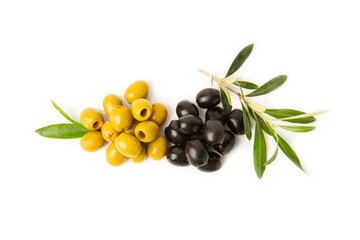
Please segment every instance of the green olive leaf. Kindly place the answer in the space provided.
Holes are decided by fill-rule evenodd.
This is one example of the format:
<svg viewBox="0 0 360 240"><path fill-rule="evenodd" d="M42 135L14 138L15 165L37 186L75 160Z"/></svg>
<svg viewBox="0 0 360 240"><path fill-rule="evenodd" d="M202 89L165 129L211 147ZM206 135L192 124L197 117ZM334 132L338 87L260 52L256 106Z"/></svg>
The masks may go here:
<svg viewBox="0 0 360 240"><path fill-rule="evenodd" d="M292 126L280 125L276 125L286 130L294 132L308 132L312 131L317 127L313 126Z"/></svg>
<svg viewBox="0 0 360 240"><path fill-rule="evenodd" d="M232 106L229 92L228 91L226 88L220 87L220 96L223 107L224 110L227 115L232 109Z"/></svg>
<svg viewBox="0 0 360 240"><path fill-rule="evenodd" d="M272 156L269 160L266 161L265 165L268 165L272 163L276 158L278 156L279 144L278 136L275 131L271 128L272 129L271 133L275 140L277 145L276 148L276 149Z"/></svg>
<svg viewBox="0 0 360 240"><path fill-rule="evenodd" d="M241 50L233 61L225 77L226 78L230 76L238 70L243 64L249 56L253 48L254 44L251 44L245 47Z"/></svg>
<svg viewBox="0 0 360 240"><path fill-rule="evenodd" d="M251 97L258 96L266 94L271 92L277 89L278 88L286 81L287 77L286 75L280 75L270 80L263 85L258 88L246 96Z"/></svg>
<svg viewBox="0 0 360 240"><path fill-rule="evenodd" d="M77 124L83 126L80 123L74 120L59 107L55 102L50 99L54 107L59 111L61 115L63 115L66 119L74 124Z"/></svg>
<svg viewBox="0 0 360 240"><path fill-rule="evenodd" d="M259 87L255 84L250 82L244 81L237 81L232 83L235 85L238 85L242 87L242 88L249 89L256 89Z"/></svg>
<svg viewBox="0 0 360 240"><path fill-rule="evenodd" d="M265 113L275 118L280 119L305 114L307 113L298 110L290 109L266 109ZM295 123L300 123L302 124L311 123L317 120L312 116L311 116L303 118L297 119L282 120L285 121Z"/></svg>
<svg viewBox="0 0 360 240"><path fill-rule="evenodd" d="M287 157L300 169L306 173L302 166L298 157L294 151L286 141L279 135L278 134L279 146L280 148Z"/></svg>
<svg viewBox="0 0 360 240"><path fill-rule="evenodd" d="M35 132L44 137L60 139L67 139L80 138L85 134L91 131L87 129L81 125L77 124L66 123L62 124L57 124L51 125L35 130Z"/></svg>
<svg viewBox="0 0 360 240"><path fill-rule="evenodd" d="M255 117L256 125L255 123L255 128L254 145L253 149L254 165L255 171L259 179L263 176L263 174L266 168L265 164L266 162L266 143L264 135L260 124L257 117Z"/></svg>
<svg viewBox="0 0 360 240"><path fill-rule="evenodd" d="M246 136L248 140L251 140L252 136L251 128L252 126L251 127L250 115L248 111L248 110L244 104L240 101L242 106L243 114L244 128Z"/></svg>
<svg viewBox="0 0 360 240"><path fill-rule="evenodd" d="M315 116L316 115L322 114L326 112L327 112L327 110L323 110L323 111L314 112L312 113L304 114L288 117L276 119L271 119L274 121L284 121L297 119L301 119Z"/></svg>

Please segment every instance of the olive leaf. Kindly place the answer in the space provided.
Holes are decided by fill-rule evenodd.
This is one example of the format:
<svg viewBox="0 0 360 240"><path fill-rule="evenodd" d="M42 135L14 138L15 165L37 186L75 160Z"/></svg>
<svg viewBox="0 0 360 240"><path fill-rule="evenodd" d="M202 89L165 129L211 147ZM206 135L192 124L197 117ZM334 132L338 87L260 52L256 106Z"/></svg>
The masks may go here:
<svg viewBox="0 0 360 240"><path fill-rule="evenodd" d="M247 97L251 97L263 95L271 92L277 89L278 88L286 81L287 77L286 75L280 75L270 80L255 90L249 94L248 93Z"/></svg>
<svg viewBox="0 0 360 240"><path fill-rule="evenodd" d="M232 106L231 101L228 90L225 88L220 87L220 96L223 107L224 110L227 115L232 109Z"/></svg>
<svg viewBox="0 0 360 240"><path fill-rule="evenodd" d="M58 110L60 114L64 116L66 119L74 124L77 124L83 126L80 123L74 120L66 113L52 100L50 99L54 107Z"/></svg>
<svg viewBox="0 0 360 240"><path fill-rule="evenodd" d="M235 85L238 85L242 87L242 88L251 89L256 89L259 87L255 84L247 81L237 81L232 83Z"/></svg>
<svg viewBox="0 0 360 240"><path fill-rule="evenodd" d="M327 112L327 110L323 110L323 111L314 112L312 113L304 114L293 116L283 118L275 119L272 120L276 121L284 121L297 119L301 119L315 116L316 115L322 114L326 112Z"/></svg>
<svg viewBox="0 0 360 240"><path fill-rule="evenodd" d="M251 44L245 47L241 50L233 61L225 77L226 78L230 76L238 70L246 60L250 54L253 48L254 44Z"/></svg>
<svg viewBox="0 0 360 240"><path fill-rule="evenodd" d="M309 132L315 129L317 127L313 126L294 126L280 125L276 125L286 130L294 132Z"/></svg>
<svg viewBox="0 0 360 240"><path fill-rule="evenodd" d="M306 113L302 111L291 109L266 109L265 113L275 118L279 119L284 118L301 115ZM285 121L295 123L303 123L301 124L311 123L317 120L312 116L310 116L308 117L298 119L282 120Z"/></svg>
<svg viewBox="0 0 360 240"><path fill-rule="evenodd" d="M253 151L254 165L255 171L259 179L262 177L264 172L266 168L265 164L266 162L266 143L264 135L260 124L257 117L255 115L255 122L256 120L255 129L254 144Z"/></svg>
<svg viewBox="0 0 360 240"><path fill-rule="evenodd" d="M44 137L60 139L67 139L80 138L85 134L91 131L87 129L81 125L77 124L65 123L61 124L57 124L51 125L35 130L35 132Z"/></svg>
<svg viewBox="0 0 360 240"><path fill-rule="evenodd" d="M244 104L240 101L242 106L243 113L243 117L244 127L245 133L248 140L251 140L252 136L251 128L252 126L251 127L250 115L248 110Z"/></svg>
<svg viewBox="0 0 360 240"><path fill-rule="evenodd" d="M271 158L265 162L265 165L267 165L271 164L275 160L278 155L279 145L279 141L278 136L274 129L273 130L270 126L271 131L270 132L274 139L275 139L276 143L276 149Z"/></svg>
<svg viewBox="0 0 360 240"><path fill-rule="evenodd" d="M286 141L279 135L278 136L279 142L279 146L280 148L287 157L299 168L306 173L302 166L298 157L294 151Z"/></svg>

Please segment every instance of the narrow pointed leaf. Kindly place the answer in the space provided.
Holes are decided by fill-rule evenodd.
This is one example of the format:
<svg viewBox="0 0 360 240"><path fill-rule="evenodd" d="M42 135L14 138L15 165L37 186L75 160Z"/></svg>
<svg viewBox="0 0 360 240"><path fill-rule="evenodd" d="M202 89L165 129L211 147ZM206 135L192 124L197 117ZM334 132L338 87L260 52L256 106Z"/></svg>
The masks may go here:
<svg viewBox="0 0 360 240"><path fill-rule="evenodd" d="M289 117L301 115L306 113L302 111L291 109L266 109L265 113L275 118L280 119L286 118ZM309 123L316 121L316 119L312 116L307 117L298 119L294 119L282 120L285 121L295 123L300 123L304 124Z"/></svg>
<svg viewBox="0 0 360 240"><path fill-rule="evenodd" d="M263 85L258 88L246 96L251 97L258 96L266 94L271 92L277 89L278 88L286 81L287 77L286 75L280 75L270 80Z"/></svg>
<svg viewBox="0 0 360 240"><path fill-rule="evenodd" d="M76 124L64 123L66 124L57 124L51 125L35 130L35 132L44 137L60 139L68 139L79 138L81 137L88 132L90 132L90 130L89 130L84 127L80 125Z"/></svg>
<svg viewBox="0 0 360 240"><path fill-rule="evenodd" d="M249 89L256 89L259 87L255 84L250 82L244 81L237 81L232 84L236 85L240 85L242 88Z"/></svg>
<svg viewBox="0 0 360 240"><path fill-rule="evenodd" d="M254 164L255 171L259 179L262 177L264 172L266 168L265 164L266 160L266 144L264 135L261 127L259 122L255 116L256 123L255 126L254 146L253 150Z"/></svg>
<svg viewBox="0 0 360 240"><path fill-rule="evenodd" d="M305 172L305 171L302 166L298 157L294 151L290 146L282 137L278 135L279 142L279 146L280 148L287 157L299 168L303 171Z"/></svg>
<svg viewBox="0 0 360 240"><path fill-rule="evenodd" d="M273 161L274 163L274 161L278 155L278 152L279 146L277 141L277 146L275 151L271 158L270 159L266 161L264 165L268 165L272 163Z"/></svg>
<svg viewBox="0 0 360 240"><path fill-rule="evenodd" d="M228 90L226 88L220 88L220 96L223 107L224 110L226 114L229 113L232 109L231 101ZM226 93L227 91L227 95ZM225 89L225 92L224 90Z"/></svg>
<svg viewBox="0 0 360 240"><path fill-rule="evenodd" d="M233 61L225 77L229 77L230 76L238 70L246 60L250 54L253 48L254 44L250 44L242 49Z"/></svg>
<svg viewBox="0 0 360 240"><path fill-rule="evenodd" d="M288 117L284 118L276 119L272 119L275 121L284 121L296 119L301 119L315 116L316 115L322 114L328 111L326 110L322 110L324 111L312 112L314 113L303 114L295 116Z"/></svg>
<svg viewBox="0 0 360 240"><path fill-rule="evenodd" d="M277 125L280 127L286 130L294 132L309 132L315 129L317 127L313 126L291 126L281 125Z"/></svg>
<svg viewBox="0 0 360 240"><path fill-rule="evenodd" d="M72 123L81 125L80 123L74 120L66 113L53 101L51 99L51 101L53 105L60 113L62 115L69 121Z"/></svg>
<svg viewBox="0 0 360 240"><path fill-rule="evenodd" d="M248 110L242 102L241 102L243 113L244 128L246 136L248 140L251 140L252 136L251 127L251 123L249 114Z"/></svg>

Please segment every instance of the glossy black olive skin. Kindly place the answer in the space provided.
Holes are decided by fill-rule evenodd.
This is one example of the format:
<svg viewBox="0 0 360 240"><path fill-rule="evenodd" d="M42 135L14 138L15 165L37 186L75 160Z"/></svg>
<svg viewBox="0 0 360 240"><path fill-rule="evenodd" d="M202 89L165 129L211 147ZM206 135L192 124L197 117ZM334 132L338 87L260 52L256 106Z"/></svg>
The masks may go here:
<svg viewBox="0 0 360 240"><path fill-rule="evenodd" d="M188 114L199 116L199 111L195 104L194 104L187 100L181 100L177 105L176 109L176 113L179 118L186 115L190 115Z"/></svg>
<svg viewBox="0 0 360 240"><path fill-rule="evenodd" d="M190 164L196 167L198 167L206 164L209 158L209 155L206 148L202 142L198 139L190 139L192 140L188 140L185 146L185 153L186 157Z"/></svg>
<svg viewBox="0 0 360 240"><path fill-rule="evenodd" d="M220 144L223 142L225 133L225 129L222 123L218 120L207 120L203 126L202 130L202 134L204 141L207 145L211 147L215 145Z"/></svg>
<svg viewBox="0 0 360 240"><path fill-rule="evenodd" d="M221 156L216 153L212 152L209 152L209 158L206 164L202 166L199 166L198 169L205 172L213 172L219 170L222 166L221 160Z"/></svg>
<svg viewBox="0 0 360 240"><path fill-rule="evenodd" d="M179 122L176 120L172 120L169 125L169 126L165 128L165 135L168 141L176 145L185 145L186 142L189 138L189 136L180 131L179 126Z"/></svg>
<svg viewBox="0 0 360 240"><path fill-rule="evenodd" d="M178 120L179 122L179 127L180 131L186 134L190 135L198 133L201 130L202 126L202 121L198 116L192 115L185 115Z"/></svg>
<svg viewBox="0 0 360 240"><path fill-rule="evenodd" d="M234 109L226 116L225 120L228 127L231 131L231 132L235 134L240 135L244 134L244 130L243 115L242 111L238 109Z"/></svg>
<svg viewBox="0 0 360 240"><path fill-rule="evenodd" d="M178 166L188 166L189 164L189 163L186 157L184 148L180 146L172 146L167 149L166 157L171 164Z"/></svg>
<svg viewBox="0 0 360 240"><path fill-rule="evenodd" d="M228 153L231 151L235 144L235 138L234 134L227 130L226 129L224 139L222 143L214 146L213 148L219 153L223 155Z"/></svg>
<svg viewBox="0 0 360 240"><path fill-rule="evenodd" d="M225 112L222 108L218 107L212 107L214 108L209 108L206 112L205 117L206 121L209 120L218 120L224 124L225 122Z"/></svg>
<svg viewBox="0 0 360 240"><path fill-rule="evenodd" d="M196 97L196 101L199 107L204 108L209 108L214 107L220 103L220 98L219 91L213 88L205 88L198 93Z"/></svg>

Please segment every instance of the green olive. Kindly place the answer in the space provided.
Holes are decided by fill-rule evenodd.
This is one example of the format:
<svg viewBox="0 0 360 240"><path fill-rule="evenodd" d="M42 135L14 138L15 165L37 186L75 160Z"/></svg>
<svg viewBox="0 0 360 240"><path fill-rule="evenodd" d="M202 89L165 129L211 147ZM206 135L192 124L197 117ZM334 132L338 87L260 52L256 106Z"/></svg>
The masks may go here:
<svg viewBox="0 0 360 240"><path fill-rule="evenodd" d="M114 129L109 120L102 125L101 132L104 139L109 142L113 142L120 133Z"/></svg>
<svg viewBox="0 0 360 240"><path fill-rule="evenodd" d="M122 164L126 161L127 158L120 153L116 148L115 143L111 143L107 149L106 152L106 159L109 164L113 166L118 166Z"/></svg>
<svg viewBox="0 0 360 240"><path fill-rule="evenodd" d="M123 155L130 158L135 157L140 154L141 150L141 144L139 140L134 136L130 134L123 132L115 139L115 144L118 151Z"/></svg>
<svg viewBox="0 0 360 240"><path fill-rule="evenodd" d="M100 131L91 131L82 136L80 140L80 145L83 149L84 150L88 152L92 152L96 151L105 145L105 141Z"/></svg>
<svg viewBox="0 0 360 240"><path fill-rule="evenodd" d="M139 98L146 98L148 94L149 88L149 87L146 81L142 80L138 80L129 85L125 92L124 97L130 105L131 104L132 104L134 100L138 99Z"/></svg>
<svg viewBox="0 0 360 240"><path fill-rule="evenodd" d="M136 127L140 122L136 120L134 120L131 128L130 128L126 130L125 131L125 132L130 134L135 135L135 129Z"/></svg>
<svg viewBox="0 0 360 240"><path fill-rule="evenodd" d="M133 120L130 112L129 109L124 106L115 106L110 115L110 121L113 127L116 131L121 132L130 128L131 128Z"/></svg>
<svg viewBox="0 0 360 240"><path fill-rule="evenodd" d="M145 122L141 122L136 126L135 131L135 135L141 142L145 142L148 143L153 141L158 137L159 133L159 128L157 124L155 122L151 121L143 121Z"/></svg>
<svg viewBox="0 0 360 240"><path fill-rule="evenodd" d="M157 139L152 142L148 144L147 151L148 156L154 160L159 160L163 158L166 154L167 148L167 142L165 138L161 136L160 135Z"/></svg>
<svg viewBox="0 0 360 240"><path fill-rule="evenodd" d="M140 99L136 99L131 105L130 109L133 116L136 120L140 121L144 121L148 119L149 119L152 114L152 108L151 103L147 100L143 98L138 98Z"/></svg>
<svg viewBox="0 0 360 240"><path fill-rule="evenodd" d="M116 106L120 106L122 105L122 101L114 94L110 94L106 96L105 96L103 100L103 107L106 114L106 115L110 117L110 114L114 107Z"/></svg>
<svg viewBox="0 0 360 240"><path fill-rule="evenodd" d="M142 148L140 153L138 156L131 158L130 159L135 163L140 163L144 161L145 160L147 156L147 152L145 144L141 144Z"/></svg>
<svg viewBox="0 0 360 240"><path fill-rule="evenodd" d="M95 109L93 108L87 108L83 109L80 115L80 120L83 126L88 129L91 130L97 130L101 128L104 122L104 119L101 113Z"/></svg>
<svg viewBox="0 0 360 240"><path fill-rule="evenodd" d="M156 103L152 105L152 114L150 118L150 120L154 121L158 126L161 126L165 121L167 117L168 112L164 105L160 103Z"/></svg>

